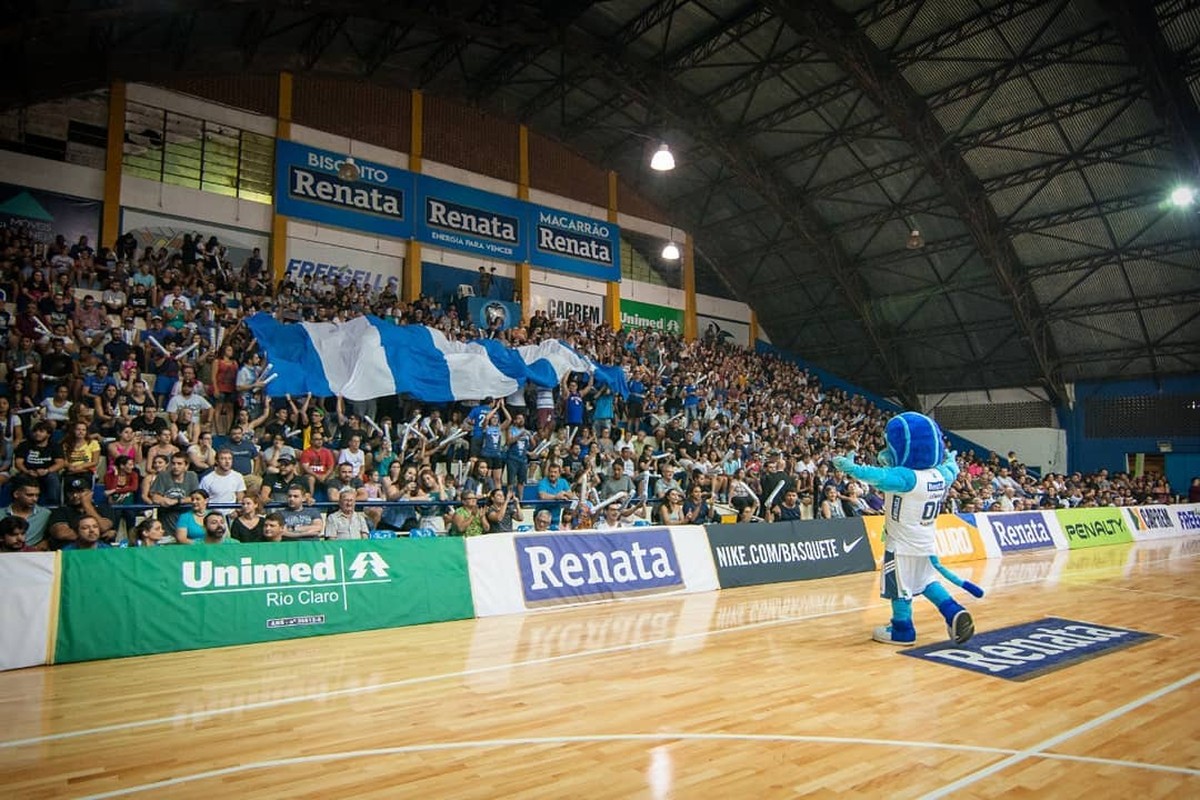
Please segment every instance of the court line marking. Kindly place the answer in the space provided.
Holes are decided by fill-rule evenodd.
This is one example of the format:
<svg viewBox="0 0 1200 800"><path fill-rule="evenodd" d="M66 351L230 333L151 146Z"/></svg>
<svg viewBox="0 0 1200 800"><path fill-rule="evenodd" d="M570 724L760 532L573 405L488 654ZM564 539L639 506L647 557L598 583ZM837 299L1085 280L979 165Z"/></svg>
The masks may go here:
<svg viewBox="0 0 1200 800"><path fill-rule="evenodd" d="M334 762L349 759L456 750L611 742L732 741L858 745L943 750L1016 756L1023 752L1015 749L939 742L810 735L658 732L651 734L608 734L480 740L456 742L429 743L266 760L189 774L86 796L79 800L103 800L251 771L308 764ZM1036 757L1060 760L1074 760L1200 776L1200 770L1131 761L1044 753L1034 753Z"/></svg>
<svg viewBox="0 0 1200 800"><path fill-rule="evenodd" d="M1037 743L993 764L976 771L923 796L922 800L936 800L959 791L981 780L1029 758L1046 755L1043 751L1119 718L1126 714L1200 680L1200 672L1194 672L1185 677L1049 738ZM1188 770L1192 774L1197 774L1197 770Z"/></svg>
<svg viewBox="0 0 1200 800"><path fill-rule="evenodd" d="M1164 597L1189 601L1200 601L1200 597L1161 592L1127 587L1111 586L1097 587L1107 591L1114 590L1151 596ZM1064 581L1069 585L1087 585Z"/></svg>
<svg viewBox="0 0 1200 800"><path fill-rule="evenodd" d="M881 607L879 603L814 614L785 617L742 625L559 655L448 673L419 676L393 681L326 691L154 718L132 721L20 739L0 741L0 750L47 742L190 721L198 721L222 715L345 696L362 694L447 679L460 678L599 655L629 651L692 639L860 612ZM1013 587L1046 582L1045 576L1011 583L990 591L1001 591ZM1197 557L1198 553L1142 562L1147 565ZM1111 570L1106 566L1074 571L1075 575Z"/></svg>
<svg viewBox="0 0 1200 800"><path fill-rule="evenodd" d="M161 717L133 721L21 739L0 741L0 750L46 742L114 732L158 725L201 720L220 715L338 697L355 695L454 678L461 678L523 667L549 664L592 656L635 650L704 637L860 612L876 608L876 604L814 614L780 618L713 630L709 630L558 655L437 674L416 676L399 680L274 699L220 708L201 710Z"/></svg>

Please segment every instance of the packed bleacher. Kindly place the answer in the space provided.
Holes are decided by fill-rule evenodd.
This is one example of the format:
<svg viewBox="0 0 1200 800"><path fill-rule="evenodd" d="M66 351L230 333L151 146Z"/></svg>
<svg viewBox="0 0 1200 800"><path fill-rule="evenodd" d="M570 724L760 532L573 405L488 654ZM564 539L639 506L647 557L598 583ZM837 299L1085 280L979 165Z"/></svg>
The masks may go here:
<svg viewBox="0 0 1200 800"><path fill-rule="evenodd" d="M519 328L479 330L450 297L401 302L394 283L377 290L328 276L276 282L256 250L243 264L231 264L216 237L187 236L177 252L141 250L128 234L113 248L93 248L88 241L39 243L12 229L0 231L0 348L0 529L3 551L347 538L381 535L476 535L499 531L601 529L633 525L771 521L880 514L883 495L833 469L831 457L851 451L875 454L888 413L857 395L830 388L793 363L728 343L710 331L697 342L657 331L623 330L549 318L541 311ZM623 365L629 379L629 395L615 395L585 373L569 373L557 388L529 385L509 396L436 406L406 396L351 403L339 397L267 397L266 365L244 320L259 311L285 322L340 322L369 313L399 325L432 325L455 341L494 337L514 346L556 338L600 363ZM961 475L948 495L946 511L975 512L1199 501L1200 484L1178 498L1161 474L1033 474L1015 456L960 452Z"/></svg>

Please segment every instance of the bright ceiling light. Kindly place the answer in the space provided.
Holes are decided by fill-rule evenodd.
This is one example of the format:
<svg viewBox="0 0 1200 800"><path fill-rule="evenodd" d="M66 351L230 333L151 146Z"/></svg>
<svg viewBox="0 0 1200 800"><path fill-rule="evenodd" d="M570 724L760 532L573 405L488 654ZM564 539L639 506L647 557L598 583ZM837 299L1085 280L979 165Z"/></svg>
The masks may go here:
<svg viewBox="0 0 1200 800"><path fill-rule="evenodd" d="M680 259L680 252L678 247L674 241L671 241L666 244L661 252L662 259L672 261Z"/></svg>
<svg viewBox="0 0 1200 800"><path fill-rule="evenodd" d="M675 160L667 144L662 143L651 159L650 166L653 170L660 171L669 171L675 169Z"/></svg>
<svg viewBox="0 0 1200 800"><path fill-rule="evenodd" d="M1171 203L1179 208L1186 208L1190 207L1194 204L1196 197L1196 192L1191 186L1180 186L1173 190L1170 196Z"/></svg>

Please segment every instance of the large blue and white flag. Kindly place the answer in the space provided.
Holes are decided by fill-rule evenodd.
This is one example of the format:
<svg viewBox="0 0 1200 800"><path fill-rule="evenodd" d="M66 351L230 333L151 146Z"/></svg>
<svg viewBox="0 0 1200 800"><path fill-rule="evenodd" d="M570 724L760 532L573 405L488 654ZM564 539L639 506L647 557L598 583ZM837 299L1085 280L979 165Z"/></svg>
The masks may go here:
<svg viewBox="0 0 1200 800"><path fill-rule="evenodd" d="M269 364L267 393L272 396L312 394L316 396L340 395L352 401L402 394L430 403L507 396L530 381L540 386L555 386L568 371L592 373L598 386L607 386L618 394L627 394L626 376L620 366L604 367L555 339L513 350L492 339L463 343L449 340L438 330L419 325L399 325L371 316L355 318L345 323L282 323L266 313L257 313L246 320Z"/></svg>

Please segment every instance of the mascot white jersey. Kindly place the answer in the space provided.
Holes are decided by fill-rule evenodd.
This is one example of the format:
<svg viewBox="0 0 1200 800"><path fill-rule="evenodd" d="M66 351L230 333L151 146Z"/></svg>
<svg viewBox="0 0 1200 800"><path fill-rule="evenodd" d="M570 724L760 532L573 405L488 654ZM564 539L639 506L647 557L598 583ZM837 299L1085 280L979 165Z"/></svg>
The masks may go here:
<svg viewBox="0 0 1200 800"><path fill-rule="evenodd" d="M974 633L974 622L969 612L949 595L937 578L941 576L979 598L983 593L979 587L958 577L941 565L936 555L936 520L945 496L959 472L954 452L946 451L940 429L932 419L916 412L905 412L890 419L885 431L887 446L878 456L880 467L857 464L853 456L833 459L837 468L882 490L885 494L885 549L881 578L881 596L891 601L892 613L890 624L875 629L873 639L890 644L910 644L917 641L911 606L913 596L923 595L936 606L946 622L949 636L958 643L966 643Z"/></svg>

